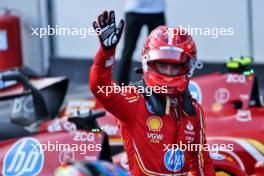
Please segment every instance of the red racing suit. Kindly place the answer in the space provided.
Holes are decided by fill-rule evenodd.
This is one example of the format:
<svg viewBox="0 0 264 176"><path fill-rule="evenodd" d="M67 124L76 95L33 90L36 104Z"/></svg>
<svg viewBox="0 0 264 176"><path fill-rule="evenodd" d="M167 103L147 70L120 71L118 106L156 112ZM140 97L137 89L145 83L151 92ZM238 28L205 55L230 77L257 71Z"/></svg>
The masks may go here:
<svg viewBox="0 0 264 176"><path fill-rule="evenodd" d="M118 120L128 160L130 171L133 176L142 176L187 175L200 175L211 176L215 175L213 163L208 151L191 149L190 144L198 144L202 147L206 143L202 108L193 99L193 104L196 111L196 117L190 117L181 109L181 98L178 98L178 112L175 111L175 105L170 104L170 112L168 115L158 116L152 113L147 104L143 96L139 93L130 93L104 92L107 86L113 86L112 74L112 70L114 59L115 49L105 51L101 48L95 56L95 60L90 73L90 88L96 98L101 102L105 109L114 115ZM182 144L186 146L179 151L176 146Z"/></svg>

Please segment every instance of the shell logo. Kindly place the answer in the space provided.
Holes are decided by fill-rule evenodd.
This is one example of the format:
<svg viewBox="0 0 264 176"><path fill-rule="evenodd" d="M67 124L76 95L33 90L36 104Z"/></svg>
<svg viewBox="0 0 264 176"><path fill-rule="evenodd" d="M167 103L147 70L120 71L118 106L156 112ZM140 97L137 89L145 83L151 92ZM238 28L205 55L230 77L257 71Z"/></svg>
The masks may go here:
<svg viewBox="0 0 264 176"><path fill-rule="evenodd" d="M160 131L161 127L162 129L163 123L160 117L156 116L150 116L147 120L147 121L146 125L148 126L150 131Z"/></svg>

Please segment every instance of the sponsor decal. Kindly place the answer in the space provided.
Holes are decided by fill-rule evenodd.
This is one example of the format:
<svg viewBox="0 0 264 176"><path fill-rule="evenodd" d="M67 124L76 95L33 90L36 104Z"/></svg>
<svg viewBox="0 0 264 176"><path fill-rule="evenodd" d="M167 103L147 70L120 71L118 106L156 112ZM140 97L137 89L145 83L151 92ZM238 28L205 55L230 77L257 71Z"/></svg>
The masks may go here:
<svg viewBox="0 0 264 176"><path fill-rule="evenodd" d="M96 161L98 159L97 156L85 156L85 160L92 161Z"/></svg>
<svg viewBox="0 0 264 176"><path fill-rule="evenodd" d="M185 139L188 141L194 142L192 141L194 141L194 137L188 136L187 135Z"/></svg>
<svg viewBox="0 0 264 176"><path fill-rule="evenodd" d="M229 74L228 73L226 82L229 83L234 83L237 84L235 83L244 84L246 83L246 76L245 75L235 74Z"/></svg>
<svg viewBox="0 0 264 176"><path fill-rule="evenodd" d="M243 100L248 100L249 99L249 95L245 94L240 94L239 97Z"/></svg>
<svg viewBox="0 0 264 176"><path fill-rule="evenodd" d="M250 110L238 110L236 115L236 119L241 122L246 122L251 120L252 119L251 112Z"/></svg>
<svg viewBox="0 0 264 176"><path fill-rule="evenodd" d="M156 116L150 116L147 120L146 124L148 127L150 131L154 132L155 133L148 132L147 134L147 138L150 139L150 142L155 143L159 143L163 138L163 134L157 133L158 132L159 132L163 125L163 122L160 117Z"/></svg>
<svg viewBox="0 0 264 176"><path fill-rule="evenodd" d="M148 139L151 139L149 140L153 143L159 143L163 138L163 134L153 133L147 133Z"/></svg>
<svg viewBox="0 0 264 176"><path fill-rule="evenodd" d="M215 93L215 98L216 102L223 104L227 102L228 101L230 97L230 93L228 89L224 88L219 88Z"/></svg>
<svg viewBox="0 0 264 176"><path fill-rule="evenodd" d="M224 160L225 158L225 156L221 154L217 153L210 153L210 157L215 160Z"/></svg>
<svg viewBox="0 0 264 176"><path fill-rule="evenodd" d="M56 120L53 122L49 125L48 124L47 130L50 132L54 132L58 131L65 130L69 132L76 131L77 129L77 128L75 124L68 121L65 121L61 123L60 120Z"/></svg>
<svg viewBox="0 0 264 176"><path fill-rule="evenodd" d="M74 123L67 121L66 121L62 124L64 129L69 132L76 131L77 129L76 123L75 125Z"/></svg>
<svg viewBox="0 0 264 176"><path fill-rule="evenodd" d="M117 135L118 133L118 129L119 131L118 126L115 126L107 124L105 125L104 125L100 128L103 130L109 135Z"/></svg>
<svg viewBox="0 0 264 176"><path fill-rule="evenodd" d="M214 104L213 102L212 109L213 111L217 112L221 110L222 110L222 104L217 102L215 102Z"/></svg>
<svg viewBox="0 0 264 176"><path fill-rule="evenodd" d="M194 136L195 134L195 132L193 131L184 130L184 131L186 135L190 135Z"/></svg>
<svg viewBox="0 0 264 176"><path fill-rule="evenodd" d="M65 116L76 116L80 114L84 114L89 112L91 109L91 108L95 107L95 101L87 100L72 100L68 102L65 112Z"/></svg>
<svg viewBox="0 0 264 176"><path fill-rule="evenodd" d="M163 122L160 117L156 116L150 116L147 120L146 124L148 127L150 131L160 131L161 127L162 129L163 123Z"/></svg>
<svg viewBox="0 0 264 176"><path fill-rule="evenodd" d="M75 159L75 156L74 151L68 150L64 150L60 152L58 158L58 159L60 163L61 164L65 163L67 161L71 161Z"/></svg>
<svg viewBox="0 0 264 176"><path fill-rule="evenodd" d="M83 141L93 142L95 139L95 134L91 132L88 133L84 132L76 132L74 137L73 141L78 141L85 142Z"/></svg>
<svg viewBox="0 0 264 176"><path fill-rule="evenodd" d="M23 116L23 113L29 114L30 115L35 112L34 109L33 100L32 96L23 96L25 97L16 98L14 101L13 110L12 108L12 113L16 114L18 117L19 115Z"/></svg>
<svg viewBox="0 0 264 176"><path fill-rule="evenodd" d="M43 167L44 161L44 154L40 147L41 145L39 141L33 138L24 138L19 140L14 144L12 146L8 151L5 156L3 163L2 175L7 176L12 176L16 175L23 176L34 176L39 175ZM36 148L36 150L32 149Z"/></svg>
<svg viewBox="0 0 264 176"><path fill-rule="evenodd" d="M138 100L138 96L133 95L129 95L128 93L128 95L124 93L125 99L129 101L128 102L132 101L135 102L133 101Z"/></svg>
<svg viewBox="0 0 264 176"><path fill-rule="evenodd" d="M50 125L49 124L47 128L48 132L52 132L61 131L62 130L59 120L55 119L57 120L54 120Z"/></svg>
<svg viewBox="0 0 264 176"><path fill-rule="evenodd" d="M188 88L189 88L190 94L191 94L193 98L197 100L197 102L201 104L202 102L202 94L201 90L199 86L196 82L192 81L190 81Z"/></svg>
<svg viewBox="0 0 264 176"><path fill-rule="evenodd" d="M185 139L188 141L194 142L192 141L194 141L194 137L195 133L193 130L194 128L191 122L189 120L187 124L186 125L186 129L188 130L184 130L185 135L186 135Z"/></svg>
<svg viewBox="0 0 264 176"><path fill-rule="evenodd" d="M183 168L185 160L184 154L180 149L172 150L173 149L169 150L165 153L164 158L164 163L166 168L170 171L176 172L177 171L181 170Z"/></svg>
<svg viewBox="0 0 264 176"><path fill-rule="evenodd" d="M191 122L189 120L186 126L186 130L187 129L191 131L193 130L193 126Z"/></svg>

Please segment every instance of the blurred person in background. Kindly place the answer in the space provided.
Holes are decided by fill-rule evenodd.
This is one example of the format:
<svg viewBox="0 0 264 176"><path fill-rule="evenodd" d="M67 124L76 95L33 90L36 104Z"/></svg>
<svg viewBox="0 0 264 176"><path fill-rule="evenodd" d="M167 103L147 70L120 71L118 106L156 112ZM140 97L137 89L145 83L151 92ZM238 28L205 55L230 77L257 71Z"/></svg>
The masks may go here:
<svg viewBox="0 0 264 176"><path fill-rule="evenodd" d="M126 23L124 33L124 44L121 58L119 68L118 76L117 80L120 85L123 83L124 85L128 85L129 81L129 76L133 53L136 47L137 41L139 37L141 29L145 25L147 26L149 35L152 30L161 25L165 25L165 13L164 15L165 8L165 4L164 0L126 0L125 5L125 21Z"/></svg>

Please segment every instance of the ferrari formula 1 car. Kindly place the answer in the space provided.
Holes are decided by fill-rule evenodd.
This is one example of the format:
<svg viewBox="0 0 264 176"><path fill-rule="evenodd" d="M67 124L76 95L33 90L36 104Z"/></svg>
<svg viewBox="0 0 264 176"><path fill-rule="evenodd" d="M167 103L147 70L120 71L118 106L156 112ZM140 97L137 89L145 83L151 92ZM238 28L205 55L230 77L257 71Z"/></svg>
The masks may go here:
<svg viewBox="0 0 264 176"><path fill-rule="evenodd" d="M63 77L44 78L29 74L28 70L20 69L18 70L11 70L0 73L1 88L0 89L0 101L14 99L13 109L11 115L11 123L3 122L0 123L0 165L1 175L8 176L14 175L25 176L34 176L38 175L49 176L53 175L57 167L69 160L81 161L86 160L90 161L101 160L112 161L108 139L106 133L100 129L95 119L104 116L106 112L100 111L92 111L67 118L59 117L58 113L67 89L68 80Z"/></svg>
<svg viewBox="0 0 264 176"><path fill-rule="evenodd" d="M233 151L219 151L223 158L225 158L236 164L241 170L250 175L261 171L263 175L264 149L264 113L263 94L259 90L258 79L253 70L247 67L252 58L242 57L241 58L229 61L227 64L228 72L224 74L219 73L215 73L195 78L190 84L189 89L191 90L192 94L202 105L205 111L207 127L207 134L210 144L233 144ZM225 168L223 164L221 168Z"/></svg>

